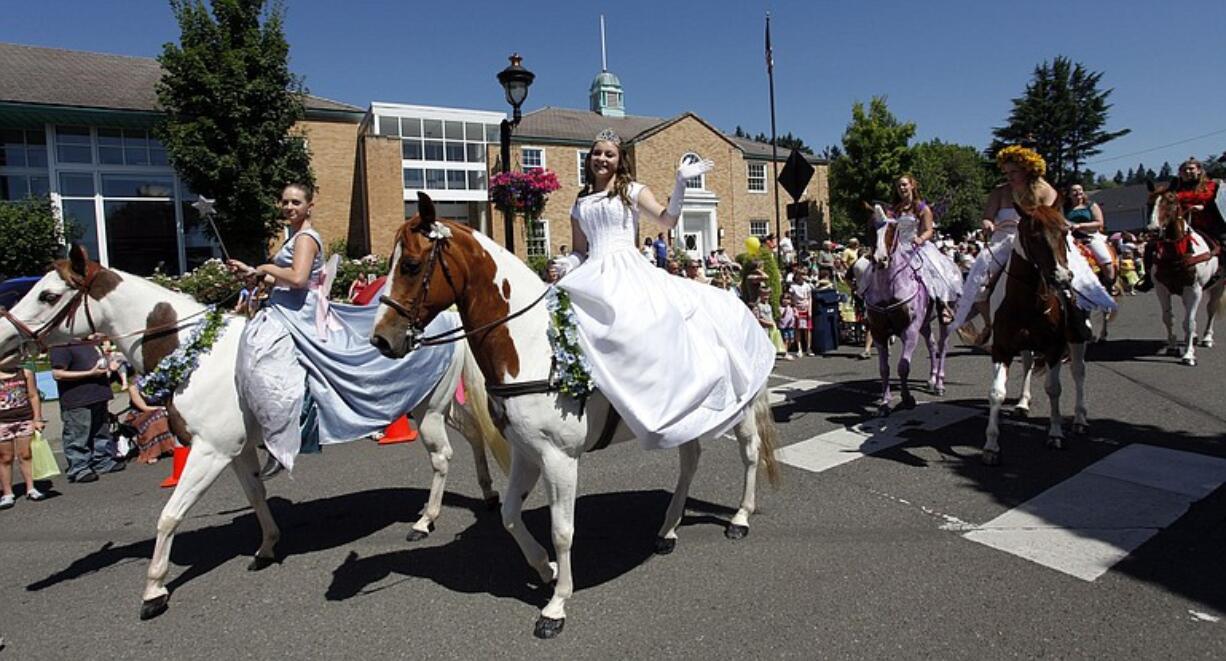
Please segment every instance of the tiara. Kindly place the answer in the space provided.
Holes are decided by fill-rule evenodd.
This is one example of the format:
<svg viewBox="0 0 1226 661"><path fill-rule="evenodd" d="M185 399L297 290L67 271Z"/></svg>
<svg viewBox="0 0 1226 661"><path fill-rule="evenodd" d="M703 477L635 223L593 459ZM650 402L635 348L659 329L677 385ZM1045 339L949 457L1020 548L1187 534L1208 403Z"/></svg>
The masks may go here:
<svg viewBox="0 0 1226 661"><path fill-rule="evenodd" d="M621 139L619 135L610 128L605 128L595 136L595 142L610 142L616 145L621 145Z"/></svg>

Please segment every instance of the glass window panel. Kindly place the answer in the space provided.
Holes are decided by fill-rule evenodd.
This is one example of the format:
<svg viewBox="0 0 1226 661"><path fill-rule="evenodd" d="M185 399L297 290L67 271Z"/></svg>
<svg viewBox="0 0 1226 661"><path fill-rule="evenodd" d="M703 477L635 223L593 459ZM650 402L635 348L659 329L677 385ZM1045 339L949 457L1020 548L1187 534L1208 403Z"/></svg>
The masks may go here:
<svg viewBox="0 0 1226 661"><path fill-rule="evenodd" d="M468 177L468 190L486 190L486 175L485 171L471 170L467 171Z"/></svg>
<svg viewBox="0 0 1226 661"><path fill-rule="evenodd" d="M580 185L583 186L587 184L586 170L585 166L589 151L577 151L577 162L578 180Z"/></svg>
<svg viewBox="0 0 1226 661"><path fill-rule="evenodd" d="M467 187L467 176L465 171L461 170L447 170L447 188L453 190L465 190Z"/></svg>
<svg viewBox="0 0 1226 661"><path fill-rule="evenodd" d="M409 160L423 160L423 155L422 140L404 140L402 144L402 158Z"/></svg>
<svg viewBox="0 0 1226 661"><path fill-rule="evenodd" d="M90 133L88 128L82 127L62 127L56 127L57 157L59 161L67 163L91 163L93 158L90 143Z"/></svg>
<svg viewBox="0 0 1226 661"><path fill-rule="evenodd" d="M484 142L485 140L484 126L480 123L469 122L465 124L466 134L466 139L471 142Z"/></svg>
<svg viewBox="0 0 1226 661"><path fill-rule="evenodd" d="M88 146L64 145L62 144L57 147L57 158L60 163L92 163L92 149Z"/></svg>
<svg viewBox="0 0 1226 661"><path fill-rule="evenodd" d="M21 167L26 166L27 162L24 131L20 130L5 130L0 133L0 166L10 166Z"/></svg>
<svg viewBox="0 0 1226 661"><path fill-rule="evenodd" d="M161 141L154 137L150 136L148 140L148 145L150 149L160 149L164 150L165 148Z"/></svg>
<svg viewBox="0 0 1226 661"><path fill-rule="evenodd" d="M90 130L86 127L56 126L56 134L57 144L82 144L86 145L90 144Z"/></svg>
<svg viewBox="0 0 1226 661"><path fill-rule="evenodd" d="M405 137L421 137L421 120L417 118L401 118L401 135Z"/></svg>
<svg viewBox="0 0 1226 661"><path fill-rule="evenodd" d="M456 162L465 162L465 147L464 143L456 142L447 142L445 148L447 161Z"/></svg>
<svg viewBox="0 0 1226 661"><path fill-rule="evenodd" d="M105 201L104 214L107 230L108 253L111 267L142 276L152 274L155 269L167 273L179 273L177 233L173 202L137 201Z"/></svg>
<svg viewBox="0 0 1226 661"><path fill-rule="evenodd" d="M500 124L485 124L486 132L486 142L493 143L500 143Z"/></svg>
<svg viewBox="0 0 1226 661"><path fill-rule="evenodd" d="M125 156L125 160L128 165L149 165L148 149L144 147L125 147L124 152Z"/></svg>
<svg viewBox="0 0 1226 661"><path fill-rule="evenodd" d="M43 168L47 167L48 159L45 144L35 145L27 147L26 156L27 154L27 165L30 167L39 167Z"/></svg>
<svg viewBox="0 0 1226 661"><path fill-rule="evenodd" d="M404 206L405 219L409 219L418 214L417 213L418 203L415 201L405 201Z"/></svg>
<svg viewBox="0 0 1226 661"><path fill-rule="evenodd" d="M27 177L19 175L0 175L0 200L4 200L8 201L25 199L29 194Z"/></svg>
<svg viewBox="0 0 1226 661"><path fill-rule="evenodd" d="M445 121L445 137L450 140L464 140L464 126L463 122L455 121Z"/></svg>
<svg viewBox="0 0 1226 661"><path fill-rule="evenodd" d="M149 153L150 155L150 165L161 166L169 165L167 153L164 149L151 149Z"/></svg>
<svg viewBox="0 0 1226 661"><path fill-rule="evenodd" d="M118 129L113 129L99 128L97 131L99 146L108 146L121 147L123 144L123 137L122 132Z"/></svg>
<svg viewBox="0 0 1226 661"><path fill-rule="evenodd" d="M423 136L427 138L443 138L443 122L440 120L428 120L423 120Z"/></svg>
<svg viewBox="0 0 1226 661"><path fill-rule="evenodd" d="M485 162L486 150L486 146L482 143L466 143L467 161L473 163L478 163Z"/></svg>
<svg viewBox="0 0 1226 661"><path fill-rule="evenodd" d="M28 129L25 131L26 137L26 141L28 145L37 145L45 147L46 143L46 139L45 132L41 129Z"/></svg>
<svg viewBox="0 0 1226 661"><path fill-rule="evenodd" d="M32 176L29 178L30 192L31 195L42 196L46 196L50 194L49 178L44 176Z"/></svg>
<svg viewBox="0 0 1226 661"><path fill-rule="evenodd" d="M427 160L440 161L444 160L444 154L443 143L440 141L430 141L428 140L424 142L424 159Z"/></svg>
<svg viewBox="0 0 1226 661"><path fill-rule="evenodd" d="M404 187L407 189L420 189L425 188L424 170L413 168L404 170Z"/></svg>
<svg viewBox="0 0 1226 661"><path fill-rule="evenodd" d="M399 136L399 122L397 117L377 116L378 124L378 134L388 136Z"/></svg>
<svg viewBox="0 0 1226 661"><path fill-rule="evenodd" d="M521 151L521 162L523 170L537 169L543 167L543 155L541 149L533 148L523 148Z"/></svg>
<svg viewBox="0 0 1226 661"><path fill-rule="evenodd" d="M99 255L97 237L95 205L93 200L65 200L61 203L65 221L66 237L69 242L77 241L84 244L89 254L95 258Z"/></svg>
<svg viewBox="0 0 1226 661"><path fill-rule="evenodd" d="M124 151L121 147L105 146L99 146L99 163L110 165L115 164L120 165L124 164Z"/></svg>
<svg viewBox="0 0 1226 661"><path fill-rule="evenodd" d="M59 192L62 196L77 197L91 197L95 194L94 181L94 176L90 173L70 173L66 172L59 175L60 188Z"/></svg>
<svg viewBox="0 0 1226 661"><path fill-rule="evenodd" d="M148 147L148 136L146 131L140 130L125 129L123 132L126 147Z"/></svg>
<svg viewBox="0 0 1226 661"><path fill-rule="evenodd" d="M432 169L427 169L425 172L427 189L436 189L441 190L446 188L446 176L444 170Z"/></svg>
<svg viewBox="0 0 1226 661"><path fill-rule="evenodd" d="M173 193L172 180L168 177L152 177L135 175L102 174L102 192L105 197L140 197L144 198L171 197Z"/></svg>

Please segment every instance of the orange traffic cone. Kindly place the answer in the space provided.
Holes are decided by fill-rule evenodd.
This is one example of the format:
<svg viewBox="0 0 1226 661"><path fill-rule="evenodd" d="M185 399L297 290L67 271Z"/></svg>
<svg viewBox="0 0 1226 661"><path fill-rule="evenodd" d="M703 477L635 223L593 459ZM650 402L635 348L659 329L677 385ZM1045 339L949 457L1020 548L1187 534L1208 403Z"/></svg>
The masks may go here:
<svg viewBox="0 0 1226 661"><path fill-rule="evenodd" d="M159 485L163 488L172 488L176 486L184 468L190 451L190 447L176 446L173 451L172 468L172 474Z"/></svg>
<svg viewBox="0 0 1226 661"><path fill-rule="evenodd" d="M387 427L382 438L378 442L379 445L386 445L410 442L416 439L418 435L416 430L411 427L406 414L402 415Z"/></svg>

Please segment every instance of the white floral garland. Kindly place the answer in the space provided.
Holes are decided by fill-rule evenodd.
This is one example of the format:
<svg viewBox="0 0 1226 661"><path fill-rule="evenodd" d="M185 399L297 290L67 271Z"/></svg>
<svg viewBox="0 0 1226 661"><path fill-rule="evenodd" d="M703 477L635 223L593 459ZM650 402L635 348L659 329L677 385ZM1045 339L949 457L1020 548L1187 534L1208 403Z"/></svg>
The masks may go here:
<svg viewBox="0 0 1226 661"><path fill-rule="evenodd" d="M200 357L208 353L216 342L228 320L221 308L213 307L208 310L202 323L196 326L186 344L180 347L159 362L157 368L138 378L138 383L142 396L152 402L165 403L180 385L187 382L197 367Z"/></svg>
<svg viewBox="0 0 1226 661"><path fill-rule="evenodd" d="M581 403L596 389L591 377L591 367L578 341L575 317L568 294L563 290L554 287L547 299L547 306L550 313L551 323L547 333L553 352L555 380L560 391L571 396Z"/></svg>

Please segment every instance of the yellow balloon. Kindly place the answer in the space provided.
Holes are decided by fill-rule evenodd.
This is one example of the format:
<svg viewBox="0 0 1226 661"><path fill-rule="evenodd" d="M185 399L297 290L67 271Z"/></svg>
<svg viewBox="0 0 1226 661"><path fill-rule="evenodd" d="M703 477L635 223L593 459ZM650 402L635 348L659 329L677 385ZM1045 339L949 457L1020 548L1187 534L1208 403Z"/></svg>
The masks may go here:
<svg viewBox="0 0 1226 661"><path fill-rule="evenodd" d="M747 253L752 254L756 254L760 247L760 240L755 236L751 236L746 239L744 243Z"/></svg>

